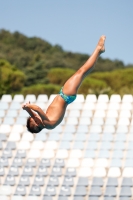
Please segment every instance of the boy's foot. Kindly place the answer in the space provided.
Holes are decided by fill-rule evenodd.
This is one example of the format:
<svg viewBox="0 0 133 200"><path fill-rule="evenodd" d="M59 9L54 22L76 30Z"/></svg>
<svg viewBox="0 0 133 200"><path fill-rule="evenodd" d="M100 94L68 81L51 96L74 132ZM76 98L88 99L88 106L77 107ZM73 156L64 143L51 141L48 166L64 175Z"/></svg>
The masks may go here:
<svg viewBox="0 0 133 200"><path fill-rule="evenodd" d="M105 52L105 48L104 44L105 42L106 36L102 35L99 40L97 47L99 49L100 53L100 54L104 52Z"/></svg>

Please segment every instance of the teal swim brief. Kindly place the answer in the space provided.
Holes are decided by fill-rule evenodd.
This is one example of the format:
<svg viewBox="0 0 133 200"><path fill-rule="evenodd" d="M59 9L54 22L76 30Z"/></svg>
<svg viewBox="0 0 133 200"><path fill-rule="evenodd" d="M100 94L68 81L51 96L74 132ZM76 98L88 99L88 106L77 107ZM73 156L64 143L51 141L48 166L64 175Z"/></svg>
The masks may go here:
<svg viewBox="0 0 133 200"><path fill-rule="evenodd" d="M76 99L76 95L73 95L69 96L64 94L62 90L63 89L62 87L59 93L60 95L64 100L67 104L73 103L72 102Z"/></svg>

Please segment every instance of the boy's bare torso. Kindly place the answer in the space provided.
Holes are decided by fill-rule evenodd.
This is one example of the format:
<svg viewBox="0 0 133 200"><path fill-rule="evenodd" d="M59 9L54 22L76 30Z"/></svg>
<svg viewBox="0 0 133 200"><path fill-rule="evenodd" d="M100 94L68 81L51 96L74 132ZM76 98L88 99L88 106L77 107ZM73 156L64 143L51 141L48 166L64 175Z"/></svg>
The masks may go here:
<svg viewBox="0 0 133 200"><path fill-rule="evenodd" d="M53 128L57 126L63 119L65 114L66 108L68 104L64 101L60 95L57 95L53 101L49 106L46 111L46 114L48 118L52 123L51 129L52 128ZM49 127L51 126L47 127L47 126L46 124L46 128L51 128ZM44 123L45 125L45 120Z"/></svg>

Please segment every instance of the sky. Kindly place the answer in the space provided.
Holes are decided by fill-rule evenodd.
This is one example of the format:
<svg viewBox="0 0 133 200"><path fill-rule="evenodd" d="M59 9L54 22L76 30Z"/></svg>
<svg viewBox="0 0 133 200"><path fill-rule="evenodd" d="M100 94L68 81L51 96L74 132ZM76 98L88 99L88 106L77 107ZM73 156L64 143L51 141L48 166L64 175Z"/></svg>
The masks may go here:
<svg viewBox="0 0 133 200"><path fill-rule="evenodd" d="M68 51L88 54L90 55L93 51L101 35L106 35L106 44L105 42L106 52L101 56L104 58L108 58L112 60L118 59L118 60L122 61L125 65L129 64L133 64L133 0L21 0L0 0L0 29L4 29L13 32L18 31L23 34L29 37L33 37L34 36L39 37L47 41L53 45L59 44L64 50Z"/></svg>

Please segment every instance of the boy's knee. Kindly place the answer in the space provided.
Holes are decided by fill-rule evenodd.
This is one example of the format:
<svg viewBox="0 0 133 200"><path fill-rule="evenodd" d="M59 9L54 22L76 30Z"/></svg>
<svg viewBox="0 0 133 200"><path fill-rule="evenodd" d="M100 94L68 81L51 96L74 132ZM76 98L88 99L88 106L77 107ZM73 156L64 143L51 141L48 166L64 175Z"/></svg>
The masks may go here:
<svg viewBox="0 0 133 200"><path fill-rule="evenodd" d="M77 71L77 75L80 76L84 75L85 71L83 68L81 68Z"/></svg>

